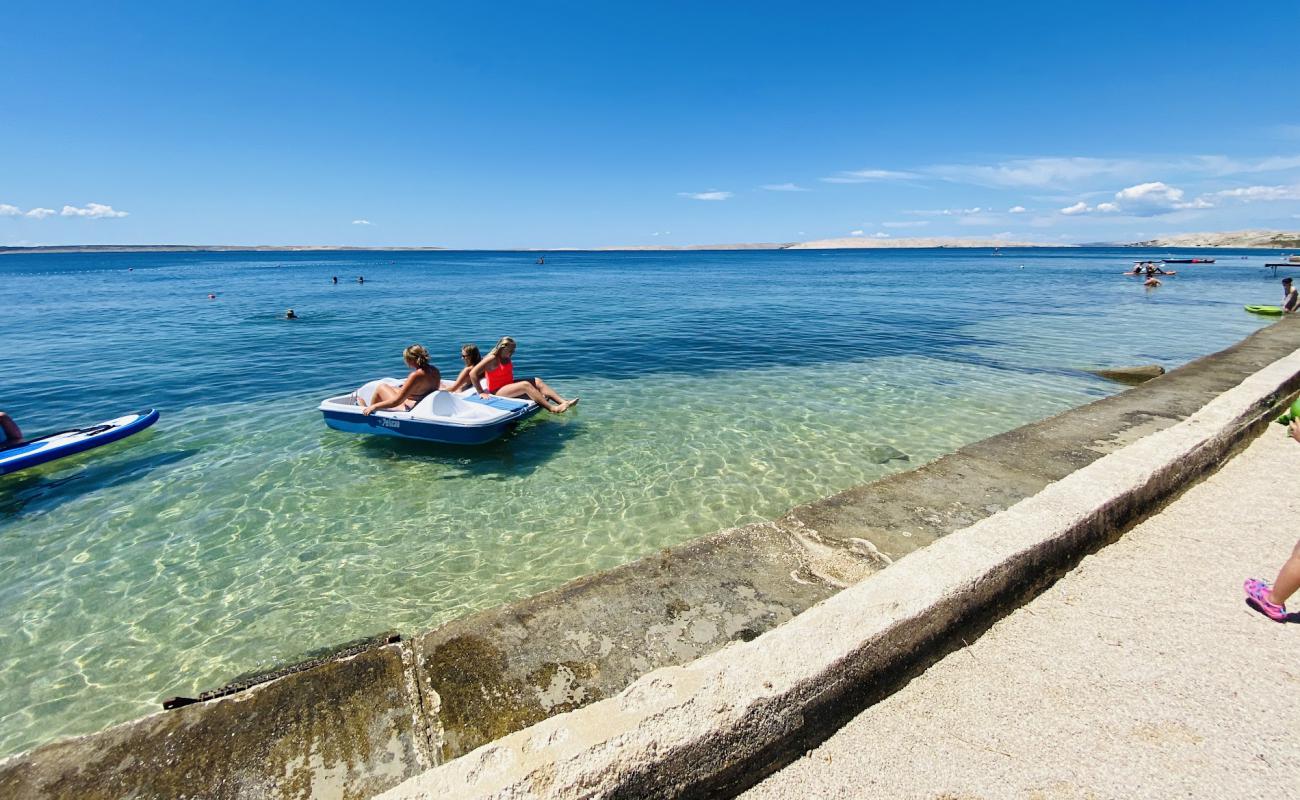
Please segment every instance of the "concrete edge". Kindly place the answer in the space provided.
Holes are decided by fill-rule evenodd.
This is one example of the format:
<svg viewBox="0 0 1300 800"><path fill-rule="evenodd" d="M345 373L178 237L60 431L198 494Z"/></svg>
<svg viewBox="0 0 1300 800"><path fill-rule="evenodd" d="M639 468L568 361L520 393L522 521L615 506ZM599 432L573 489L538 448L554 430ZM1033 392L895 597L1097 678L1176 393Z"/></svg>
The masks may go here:
<svg viewBox="0 0 1300 800"><path fill-rule="evenodd" d="M383 798L486 797L672 797L702 795L733 784L743 772L762 772L774 754L818 724L816 717L888 683L915 666L917 657L1002 605L1035 593L1089 550L1103 544L1219 463L1264 428L1300 377L1299 350L1256 372L1185 420L1093 462L1012 507L935 542L749 642L733 644L689 664L652 670L615 696L541 722L414 777L378 796Z"/></svg>

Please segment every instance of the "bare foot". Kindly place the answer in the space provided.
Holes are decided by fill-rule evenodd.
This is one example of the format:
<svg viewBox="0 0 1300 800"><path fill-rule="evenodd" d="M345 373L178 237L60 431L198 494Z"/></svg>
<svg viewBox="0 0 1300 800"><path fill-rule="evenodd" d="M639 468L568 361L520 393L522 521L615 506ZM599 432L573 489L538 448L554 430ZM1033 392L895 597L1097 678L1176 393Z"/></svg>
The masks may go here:
<svg viewBox="0 0 1300 800"><path fill-rule="evenodd" d="M579 402L580 398L575 397L574 399L562 403L555 409L555 413L563 413L573 406L574 406Z"/></svg>

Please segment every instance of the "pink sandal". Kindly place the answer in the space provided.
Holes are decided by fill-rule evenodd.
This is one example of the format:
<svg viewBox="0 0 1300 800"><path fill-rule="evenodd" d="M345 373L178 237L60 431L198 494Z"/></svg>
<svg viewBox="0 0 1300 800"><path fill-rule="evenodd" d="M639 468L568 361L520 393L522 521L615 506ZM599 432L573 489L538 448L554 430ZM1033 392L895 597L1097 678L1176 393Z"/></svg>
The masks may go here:
<svg viewBox="0 0 1300 800"><path fill-rule="evenodd" d="M1244 587L1247 597L1247 603L1274 621L1283 622L1287 620L1288 614L1284 606L1272 603L1268 600L1271 590L1268 584L1260 580L1251 578L1244 583Z"/></svg>

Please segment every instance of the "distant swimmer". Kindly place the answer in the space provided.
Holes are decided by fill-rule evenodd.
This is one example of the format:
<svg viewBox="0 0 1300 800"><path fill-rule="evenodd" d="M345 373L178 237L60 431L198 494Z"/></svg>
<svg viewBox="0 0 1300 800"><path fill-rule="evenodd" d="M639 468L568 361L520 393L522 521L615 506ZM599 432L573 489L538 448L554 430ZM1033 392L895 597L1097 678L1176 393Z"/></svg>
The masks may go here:
<svg viewBox="0 0 1300 800"><path fill-rule="evenodd" d="M536 260L536 264L541 265L545 264L544 257L539 257L537 261Z"/></svg>
<svg viewBox="0 0 1300 800"><path fill-rule="evenodd" d="M294 310L291 308L285 312L284 318L290 320L294 320L299 319Z"/></svg>
<svg viewBox="0 0 1300 800"><path fill-rule="evenodd" d="M333 275L332 280L333 284L338 284L338 277Z"/></svg>
<svg viewBox="0 0 1300 800"><path fill-rule="evenodd" d="M214 293L209 293L207 296L208 299L213 300L217 298L217 295Z"/></svg>
<svg viewBox="0 0 1300 800"><path fill-rule="evenodd" d="M1147 278L1144 282L1144 286L1149 288L1153 288L1161 286L1162 282L1156 277L1152 276Z"/></svg>
<svg viewBox="0 0 1300 800"><path fill-rule="evenodd" d="M358 276L357 278L357 282L358 284L362 284L366 281L365 280L363 276Z"/></svg>

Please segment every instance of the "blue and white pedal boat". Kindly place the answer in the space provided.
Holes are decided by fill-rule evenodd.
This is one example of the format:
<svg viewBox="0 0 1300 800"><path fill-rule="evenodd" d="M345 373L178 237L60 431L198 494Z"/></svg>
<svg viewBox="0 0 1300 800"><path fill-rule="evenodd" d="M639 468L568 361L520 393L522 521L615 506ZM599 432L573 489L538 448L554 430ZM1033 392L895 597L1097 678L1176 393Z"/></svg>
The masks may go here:
<svg viewBox="0 0 1300 800"><path fill-rule="evenodd" d="M154 425L160 413L152 408L109 420L90 426L65 430L28 439L24 443L0 449L0 475L10 473L96 448L130 436Z"/></svg>
<svg viewBox="0 0 1300 800"><path fill-rule="evenodd" d="M365 416L357 401L358 397L368 403L380 381L399 387L402 382L391 377L368 383L353 393L328 398L318 406L328 427L342 432L392 436L414 440L461 445L481 445L497 439L516 425L539 411L541 407L530 400L490 396L484 399L472 390L454 394L442 390L432 393L408 411L379 410Z"/></svg>

